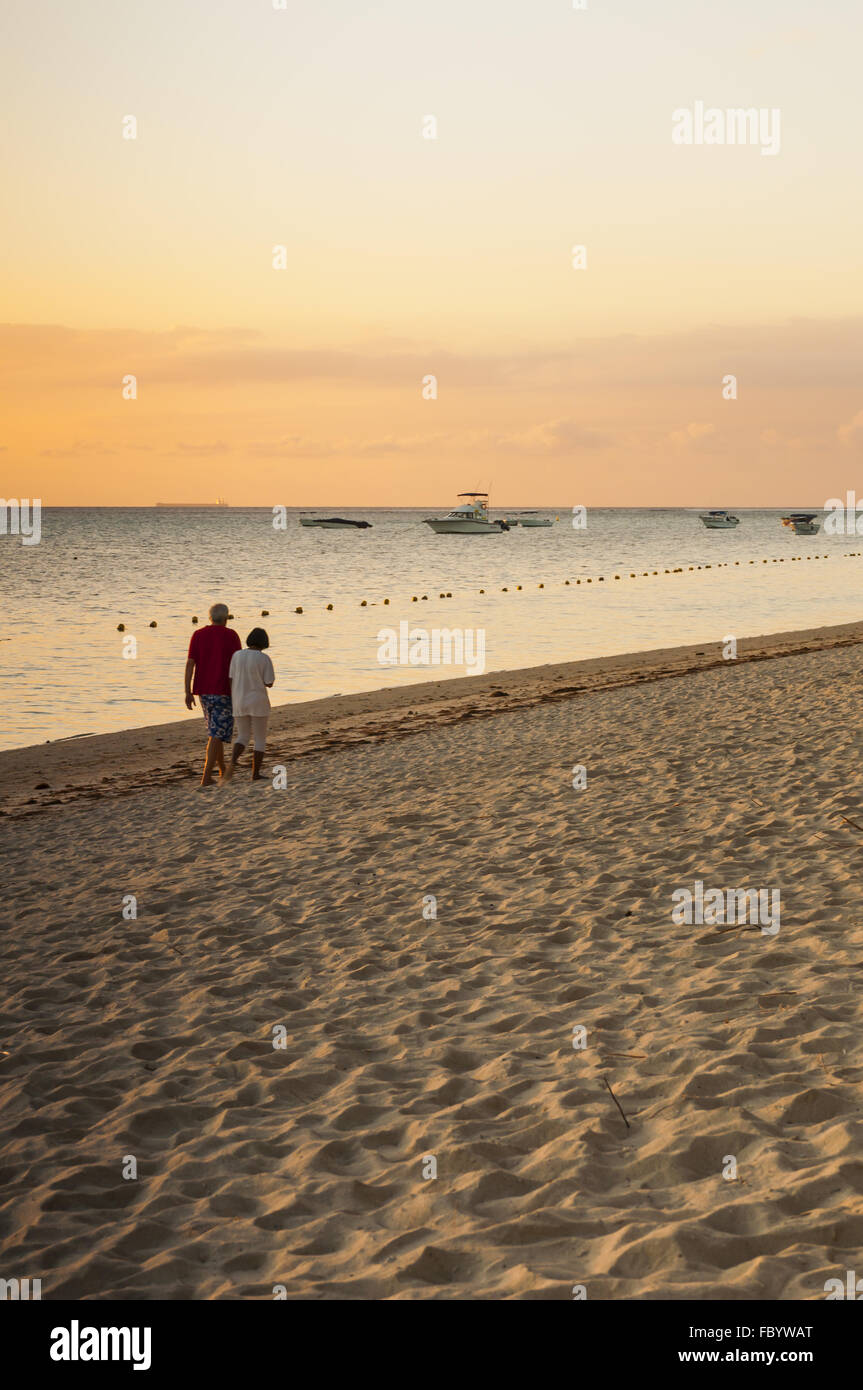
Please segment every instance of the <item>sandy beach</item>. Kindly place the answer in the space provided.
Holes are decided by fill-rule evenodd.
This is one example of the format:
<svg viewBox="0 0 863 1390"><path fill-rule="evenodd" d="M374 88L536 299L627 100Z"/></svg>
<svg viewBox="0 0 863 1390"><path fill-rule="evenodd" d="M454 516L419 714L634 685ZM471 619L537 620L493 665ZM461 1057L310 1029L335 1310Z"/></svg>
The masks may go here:
<svg viewBox="0 0 863 1390"><path fill-rule="evenodd" d="M860 858L863 816L858 740L863 624L742 641L737 662L712 644L285 706L274 711L265 772L283 762L287 781L197 788L204 732L199 719L0 754L7 873L2 912L2 1108L0 1237L4 1270L42 1279L43 1299L269 1298L280 1284L291 1298L571 1299L576 1284L592 1299L823 1299L825 1281L858 1266L863 1224ZM709 887L781 890L781 930L673 921L672 893L700 881ZM575 765L586 768L587 787L573 787Z"/></svg>

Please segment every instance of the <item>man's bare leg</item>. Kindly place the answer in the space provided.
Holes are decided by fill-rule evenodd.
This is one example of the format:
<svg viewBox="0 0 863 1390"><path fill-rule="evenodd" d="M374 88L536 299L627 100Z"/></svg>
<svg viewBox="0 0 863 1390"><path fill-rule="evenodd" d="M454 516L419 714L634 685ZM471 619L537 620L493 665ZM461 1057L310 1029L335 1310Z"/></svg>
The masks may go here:
<svg viewBox="0 0 863 1390"><path fill-rule="evenodd" d="M234 771L245 748L244 744L238 742L233 745L232 757L225 772L225 778L230 781L233 776Z"/></svg>
<svg viewBox="0 0 863 1390"><path fill-rule="evenodd" d="M205 786L213 784L213 769L217 762L218 756L218 750L222 750L222 741L210 736L207 743L205 764L200 785Z"/></svg>
<svg viewBox="0 0 863 1390"><path fill-rule="evenodd" d="M252 780L262 780L260 772L264 755L263 749L260 753L256 748L253 753L253 767Z"/></svg>

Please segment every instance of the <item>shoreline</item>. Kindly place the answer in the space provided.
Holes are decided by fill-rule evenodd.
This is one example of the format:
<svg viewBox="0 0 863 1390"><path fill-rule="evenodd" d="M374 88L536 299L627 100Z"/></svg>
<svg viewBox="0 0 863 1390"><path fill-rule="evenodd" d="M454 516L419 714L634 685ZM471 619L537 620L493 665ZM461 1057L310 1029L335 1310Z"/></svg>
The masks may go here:
<svg viewBox="0 0 863 1390"><path fill-rule="evenodd" d="M738 658L726 661L718 641L424 682L408 687L388 688L273 706L270 721L266 765L364 743L379 743L439 726L642 683L675 678L718 667L734 668L751 662L857 645L863 642L863 621L738 639ZM80 800L129 795L138 790L198 776L205 742L198 708L186 719L103 734L86 734L0 752L0 816L22 817Z"/></svg>

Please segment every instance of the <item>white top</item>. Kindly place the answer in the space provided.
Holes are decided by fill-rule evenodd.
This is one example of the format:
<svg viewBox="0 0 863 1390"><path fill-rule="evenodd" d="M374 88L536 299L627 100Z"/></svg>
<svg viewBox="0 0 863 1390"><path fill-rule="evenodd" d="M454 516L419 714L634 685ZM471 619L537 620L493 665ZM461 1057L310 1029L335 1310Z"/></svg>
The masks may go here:
<svg viewBox="0 0 863 1390"><path fill-rule="evenodd" d="M273 665L267 653L251 648L245 648L233 654L229 670L233 712L234 716L265 716L269 714L270 704L266 686L274 684L275 677Z"/></svg>

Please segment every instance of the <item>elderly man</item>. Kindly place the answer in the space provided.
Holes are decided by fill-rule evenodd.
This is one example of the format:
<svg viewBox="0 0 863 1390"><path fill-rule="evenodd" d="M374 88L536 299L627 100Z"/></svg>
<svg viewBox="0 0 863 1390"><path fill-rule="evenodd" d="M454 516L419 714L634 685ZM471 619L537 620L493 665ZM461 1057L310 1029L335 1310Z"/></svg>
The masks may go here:
<svg viewBox="0 0 863 1390"><path fill-rule="evenodd" d="M199 698L206 721L209 734L201 786L212 785L214 768L218 766L221 777L225 775L224 744L232 739L233 717L229 671L232 656L242 645L238 633L226 626L229 613L228 606L217 602L209 610L210 626L195 630L191 637L185 671L185 701L187 709L193 709L195 694Z"/></svg>

